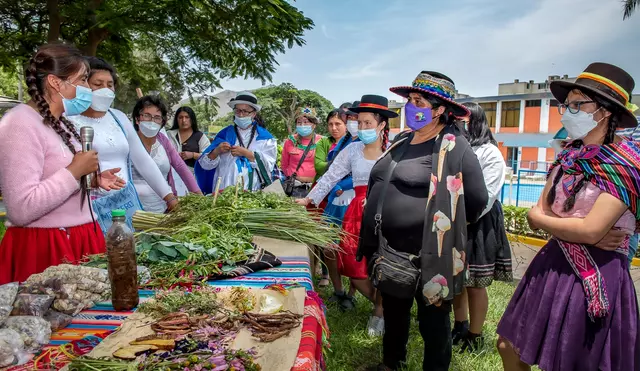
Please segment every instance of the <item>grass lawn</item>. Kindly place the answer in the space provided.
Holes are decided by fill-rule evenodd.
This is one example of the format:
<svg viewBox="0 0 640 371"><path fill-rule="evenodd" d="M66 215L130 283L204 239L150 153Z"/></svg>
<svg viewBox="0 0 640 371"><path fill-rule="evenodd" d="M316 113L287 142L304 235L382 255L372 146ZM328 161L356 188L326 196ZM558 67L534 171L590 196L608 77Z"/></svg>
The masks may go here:
<svg viewBox="0 0 640 371"><path fill-rule="evenodd" d="M360 371L369 366L379 363L382 358L382 344L381 339L371 338L366 335L366 325L372 306L364 297L358 294L356 310L348 312L342 312L335 306L329 306L327 313L329 326L331 333L330 341L331 347L327 355L327 370L332 371ZM451 370L460 371L487 371L502 370L502 363L495 347L497 337L495 332L498 323L515 289L514 285L495 281L489 289L490 304L484 331L487 342L486 348L479 355L463 354L458 354L457 348L454 348ZM416 307L414 303L413 312L413 318L408 348L408 371L415 371L422 370L423 343L418 330L418 325L415 319ZM320 290L321 296L326 299L332 294L332 288Z"/></svg>

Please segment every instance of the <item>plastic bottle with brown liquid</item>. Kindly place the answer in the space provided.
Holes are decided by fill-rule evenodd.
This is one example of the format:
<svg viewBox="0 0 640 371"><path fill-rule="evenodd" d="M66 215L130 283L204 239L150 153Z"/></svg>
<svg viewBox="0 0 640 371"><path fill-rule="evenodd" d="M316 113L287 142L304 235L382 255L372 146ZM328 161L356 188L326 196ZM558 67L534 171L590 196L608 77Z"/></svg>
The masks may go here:
<svg viewBox="0 0 640 371"><path fill-rule="evenodd" d="M106 235L106 244L109 276L111 284L112 304L116 311L125 311L130 310L137 306L139 302L137 270L137 265L135 249L135 241L133 233L126 223L125 218L127 213L123 210L112 210L112 219L113 223Z"/></svg>

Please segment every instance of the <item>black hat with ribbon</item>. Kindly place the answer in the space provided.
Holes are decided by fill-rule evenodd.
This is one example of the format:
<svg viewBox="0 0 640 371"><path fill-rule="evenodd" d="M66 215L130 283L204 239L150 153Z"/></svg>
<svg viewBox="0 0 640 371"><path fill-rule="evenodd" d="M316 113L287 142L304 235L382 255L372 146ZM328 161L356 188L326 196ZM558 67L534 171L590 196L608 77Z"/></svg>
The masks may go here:
<svg viewBox="0 0 640 371"><path fill-rule="evenodd" d="M385 97L377 95L363 95L360 102L353 102L358 103L357 107L354 103L354 106L348 110L348 113L353 113L357 114L367 112L379 114L387 118L393 118L398 117L398 113L388 109L388 99Z"/></svg>
<svg viewBox="0 0 640 371"><path fill-rule="evenodd" d="M635 86L634 80L627 72L616 66L605 63L591 63L577 78L575 82L564 81L562 80L552 81L550 85L550 90L558 102L565 103L568 95L572 90L576 89L581 91L588 95L596 95L600 98L605 100L611 104L611 108L607 107L607 109L615 108L623 115L619 127L624 128L630 128L638 126L638 120L634 114L639 108L631 102L632 92Z"/></svg>

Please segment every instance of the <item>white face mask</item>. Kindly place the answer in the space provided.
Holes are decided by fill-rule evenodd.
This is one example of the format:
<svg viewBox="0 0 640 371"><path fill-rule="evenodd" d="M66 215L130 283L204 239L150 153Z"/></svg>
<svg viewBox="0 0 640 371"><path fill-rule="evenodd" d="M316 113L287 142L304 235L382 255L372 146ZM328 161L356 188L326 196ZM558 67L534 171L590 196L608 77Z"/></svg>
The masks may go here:
<svg viewBox="0 0 640 371"><path fill-rule="evenodd" d="M106 112L111 106L115 98L115 93L111 89L107 88L104 88L93 91L92 98L91 108L98 112Z"/></svg>
<svg viewBox="0 0 640 371"><path fill-rule="evenodd" d="M567 108L561 119L561 122L563 126L567 131L569 137L573 140L581 140L590 132L597 127L599 122L595 121L593 117L595 112L593 113L587 113L583 111L579 111L575 114L571 113Z"/></svg>
<svg viewBox="0 0 640 371"><path fill-rule="evenodd" d="M141 121L139 124L139 128L141 133L146 137L148 138L152 138L156 136L162 127L158 124L154 122L150 121Z"/></svg>
<svg viewBox="0 0 640 371"><path fill-rule="evenodd" d="M358 133L358 121L352 120L348 120L347 123L347 129L351 135L353 137L357 137Z"/></svg>

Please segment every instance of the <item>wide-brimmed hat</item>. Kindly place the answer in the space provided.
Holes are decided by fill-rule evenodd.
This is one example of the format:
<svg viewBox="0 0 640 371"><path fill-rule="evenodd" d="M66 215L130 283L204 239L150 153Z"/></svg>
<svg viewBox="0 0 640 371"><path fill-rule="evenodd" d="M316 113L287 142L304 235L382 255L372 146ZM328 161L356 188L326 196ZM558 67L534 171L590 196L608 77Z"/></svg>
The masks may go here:
<svg viewBox="0 0 640 371"><path fill-rule="evenodd" d="M359 101L354 101L352 105L351 105L346 109L345 114L350 115L357 115L357 113L352 111L351 112L351 108L358 107L361 102Z"/></svg>
<svg viewBox="0 0 640 371"><path fill-rule="evenodd" d="M443 74L431 71L422 71L414 80L411 86L402 86L390 88L391 91L407 99L412 91L413 92L428 94L441 100L452 109L453 113L456 117L464 117L470 115L470 111L462 105L454 101L456 91L454 82L450 78Z"/></svg>
<svg viewBox="0 0 640 371"><path fill-rule="evenodd" d="M634 113L639 108L631 102L632 92L635 86L634 80L627 72L616 66L605 63L591 63L577 78L575 82L557 80L551 82L550 89L553 95L559 103L565 103L569 92L575 89L580 90L589 95L594 94L610 103L622 113L622 118L619 127L624 128L630 128L639 125Z"/></svg>
<svg viewBox="0 0 640 371"><path fill-rule="evenodd" d="M299 118L300 117L309 117L317 119L317 115L316 110L312 107L307 107L309 106L305 107L300 107L296 109L295 115L295 119Z"/></svg>
<svg viewBox="0 0 640 371"><path fill-rule="evenodd" d="M359 104L349 109L348 114L357 114L365 112L376 113L381 115L387 118L394 118L399 116L395 111L389 110L388 105L388 99L385 97L377 95L363 95L360 101L355 103Z"/></svg>
<svg viewBox="0 0 640 371"><path fill-rule="evenodd" d="M249 92L246 91L237 93L236 97L227 103L233 110L237 104L245 104L250 106L257 111L261 111L261 106L257 104L258 101L256 96Z"/></svg>

